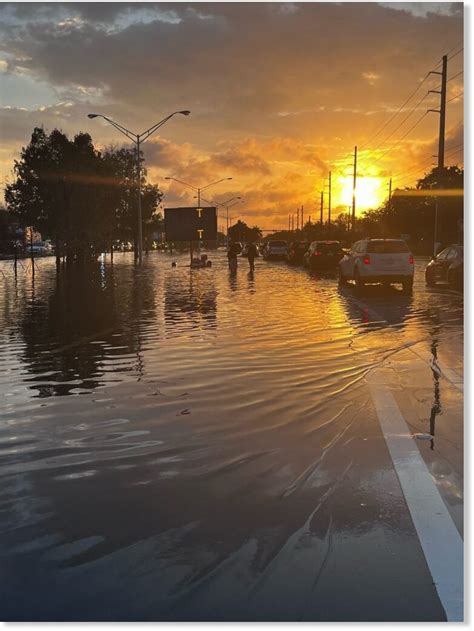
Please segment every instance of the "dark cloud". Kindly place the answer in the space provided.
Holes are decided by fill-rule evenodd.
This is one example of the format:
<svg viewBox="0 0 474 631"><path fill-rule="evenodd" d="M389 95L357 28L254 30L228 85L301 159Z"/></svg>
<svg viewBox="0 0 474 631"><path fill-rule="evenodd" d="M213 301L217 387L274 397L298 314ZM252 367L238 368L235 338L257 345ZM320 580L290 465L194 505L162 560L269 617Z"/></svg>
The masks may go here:
<svg viewBox="0 0 474 631"><path fill-rule="evenodd" d="M463 40L463 24L458 2L446 11L420 12L418 8L385 6L374 3L102 3L7 3L0 6L0 59L12 74L20 72L48 83L69 106L29 112L0 111L2 141L19 144L27 141L32 125L43 123L50 128L60 123L70 135L81 129L91 132L102 144L118 139L112 129L85 118L87 110L103 111L134 131L141 131L175 109L191 109L189 120L173 119L154 142L147 145L146 155L152 172L163 175L165 169L198 181L222 172L234 175L257 189L254 207L261 203L262 211L294 203L291 196L307 199L313 181L320 181L329 167L374 131L399 105L447 50ZM417 130L420 142L403 146L403 160L418 161L436 136L436 123L433 117ZM383 174L394 170L391 154L378 167ZM462 66L461 54L449 64L453 70ZM436 88L436 77L432 76L425 87Z"/></svg>

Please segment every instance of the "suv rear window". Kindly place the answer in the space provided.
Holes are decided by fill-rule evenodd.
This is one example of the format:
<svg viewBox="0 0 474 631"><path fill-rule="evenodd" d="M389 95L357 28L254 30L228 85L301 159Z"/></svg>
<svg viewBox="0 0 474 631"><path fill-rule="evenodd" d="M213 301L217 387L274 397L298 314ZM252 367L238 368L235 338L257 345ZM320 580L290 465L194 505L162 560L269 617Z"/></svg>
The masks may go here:
<svg viewBox="0 0 474 631"><path fill-rule="evenodd" d="M386 254L403 253L407 253L410 251L408 247L404 241L377 241L369 241L367 245L367 252L374 254Z"/></svg>
<svg viewBox="0 0 474 631"><path fill-rule="evenodd" d="M286 247L287 245L288 244L284 241L269 241L269 246L274 247Z"/></svg>

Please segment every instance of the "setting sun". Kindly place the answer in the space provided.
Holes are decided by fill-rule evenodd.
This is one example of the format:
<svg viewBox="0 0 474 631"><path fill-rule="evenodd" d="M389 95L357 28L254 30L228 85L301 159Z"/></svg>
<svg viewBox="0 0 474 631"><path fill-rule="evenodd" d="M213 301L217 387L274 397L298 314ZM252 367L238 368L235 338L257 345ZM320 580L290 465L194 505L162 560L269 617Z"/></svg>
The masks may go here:
<svg viewBox="0 0 474 631"><path fill-rule="evenodd" d="M361 177L357 179L356 194L356 203L358 211L365 210L372 208L376 208L388 195L387 180L376 177ZM352 204L353 181L351 177L341 177L339 180L341 195L341 204L348 206Z"/></svg>

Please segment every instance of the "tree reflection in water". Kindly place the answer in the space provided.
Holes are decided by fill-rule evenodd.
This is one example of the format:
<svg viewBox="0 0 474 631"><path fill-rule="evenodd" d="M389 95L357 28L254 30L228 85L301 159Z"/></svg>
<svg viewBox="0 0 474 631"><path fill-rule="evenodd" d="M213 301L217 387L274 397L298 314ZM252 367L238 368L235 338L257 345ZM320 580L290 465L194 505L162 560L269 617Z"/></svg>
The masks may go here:
<svg viewBox="0 0 474 631"><path fill-rule="evenodd" d="M103 385L104 361L128 353L137 359L133 363L121 370L135 370L138 376L143 369L141 354L141 332L144 322L155 317L155 304L153 283L138 270L128 267L102 266L98 264L89 266L87 271L71 268L58 275L53 286L42 286L37 291L32 290L20 320L19 326L25 345L22 359L27 370L33 376L26 380L38 393L38 397L61 396L89 391Z"/></svg>

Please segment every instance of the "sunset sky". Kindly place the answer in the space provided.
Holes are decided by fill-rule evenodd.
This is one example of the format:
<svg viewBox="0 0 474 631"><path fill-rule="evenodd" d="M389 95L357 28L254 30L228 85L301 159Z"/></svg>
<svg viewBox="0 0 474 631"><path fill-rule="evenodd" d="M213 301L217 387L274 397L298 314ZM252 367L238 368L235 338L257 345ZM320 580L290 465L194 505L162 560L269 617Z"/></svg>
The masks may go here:
<svg viewBox="0 0 474 631"><path fill-rule="evenodd" d="M58 127L71 136L80 131L89 132L98 147L128 142L103 121L86 119L89 112L102 112L132 130L141 132L174 110L190 109L190 117L175 117L143 146L150 179L164 190L164 205L193 205L192 192L163 178L170 175L201 187L224 176L234 178L209 190L206 199L221 201L240 195L244 201L233 208L232 215L264 228L286 227L289 214L304 204L304 214L319 218L319 193L330 169L333 174L333 210L336 215L350 204L352 192L352 155L355 144L359 147L358 211L379 204L387 195L390 176L394 187L413 184L435 161L439 115L424 111L438 108L439 95L425 93L439 87L439 76L426 74L438 66L443 54L449 53L446 164L462 164L463 120L463 5L457 3L136 3L0 4L0 177L2 188L11 178L13 161L29 140L33 126ZM423 80L422 84L405 107L398 109Z"/></svg>

